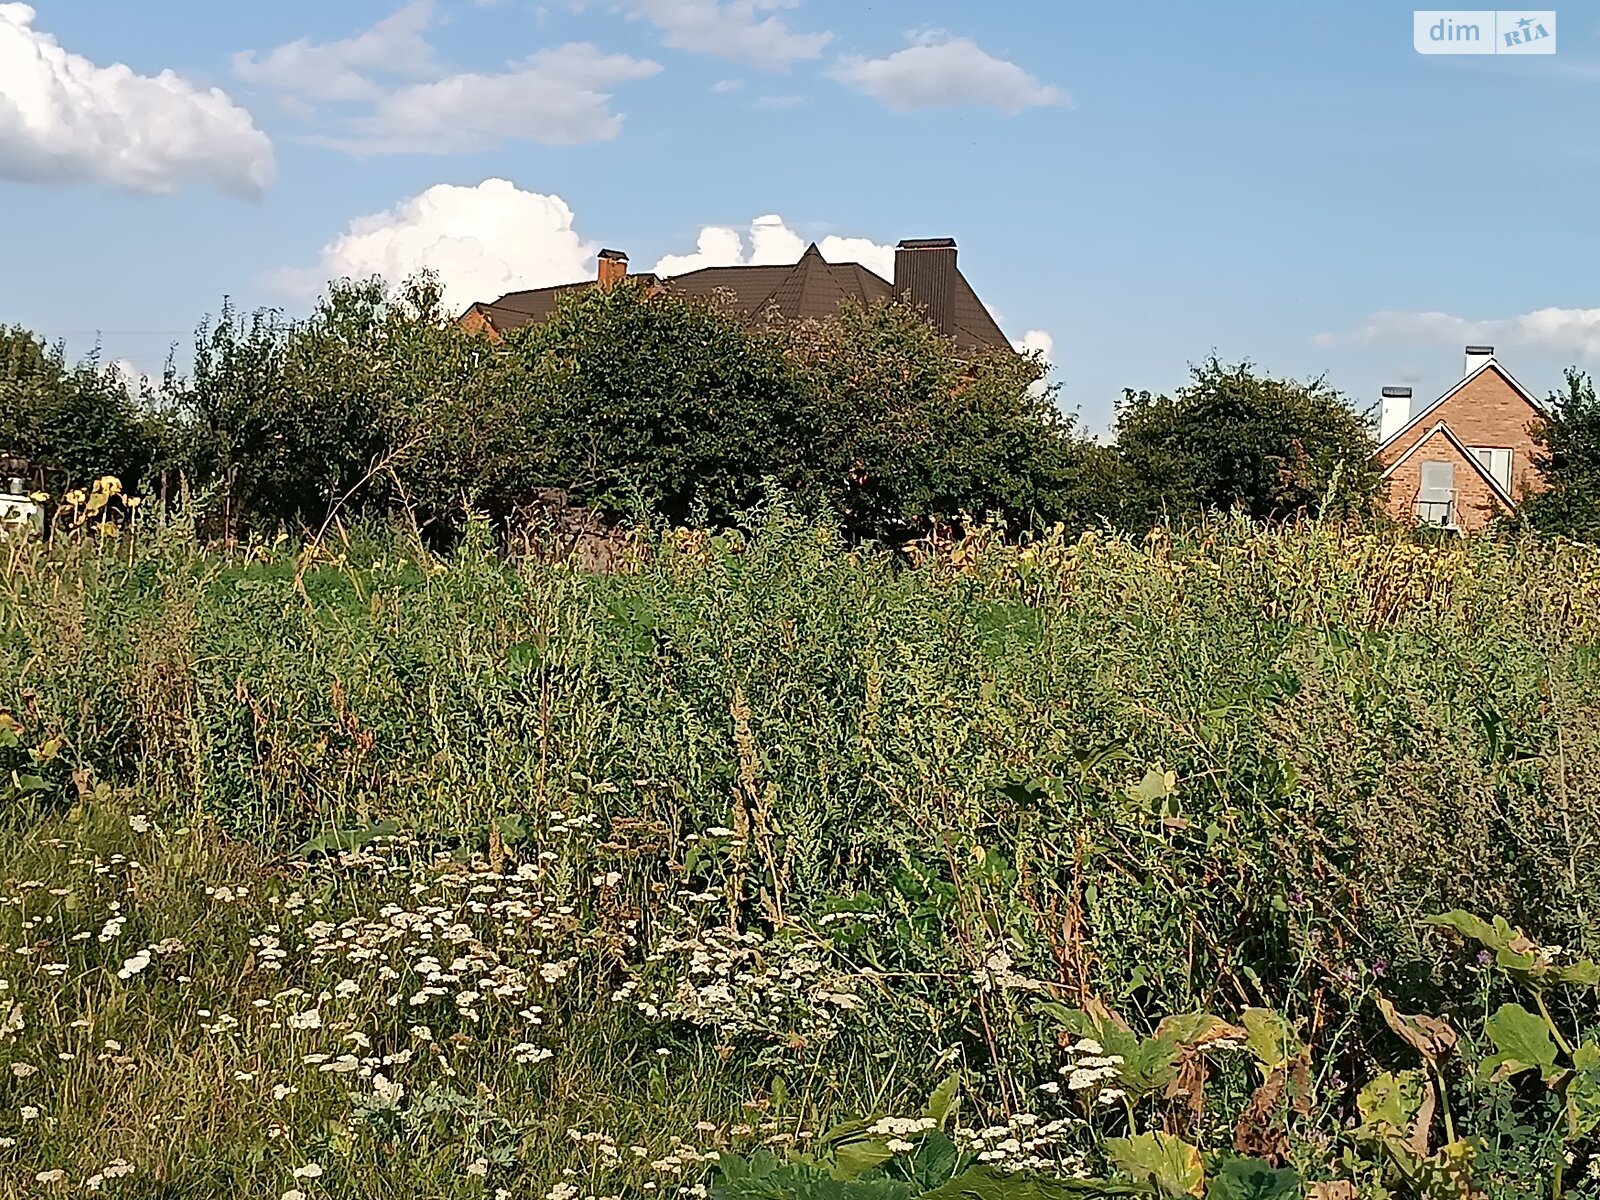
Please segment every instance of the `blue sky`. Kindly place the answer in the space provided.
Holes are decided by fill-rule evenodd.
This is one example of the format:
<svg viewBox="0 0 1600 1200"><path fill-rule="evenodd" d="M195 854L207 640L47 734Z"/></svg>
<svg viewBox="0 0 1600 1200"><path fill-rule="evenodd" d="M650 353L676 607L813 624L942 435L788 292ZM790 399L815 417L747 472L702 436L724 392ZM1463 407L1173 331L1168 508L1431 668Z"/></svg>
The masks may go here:
<svg viewBox="0 0 1600 1200"><path fill-rule="evenodd" d="M328 272L440 268L455 300L589 275L599 246L627 250L634 268L779 257L815 238L831 256L870 257L904 237L955 236L964 270L1012 338L1045 333L1065 406L1102 430L1123 387L1171 389L1210 351L1296 377L1323 374L1363 406L1394 382L1431 397L1459 377L1463 343L1485 339L1533 391L1548 392L1565 364L1600 365L1600 241L1592 236L1600 191L1600 8L1558 9L1558 53L1539 57L1417 55L1410 8L1380 2L1137 3L773 0L281 0L275 3L0 2L0 206L8 231L0 317L152 371L222 299L299 311Z"/></svg>

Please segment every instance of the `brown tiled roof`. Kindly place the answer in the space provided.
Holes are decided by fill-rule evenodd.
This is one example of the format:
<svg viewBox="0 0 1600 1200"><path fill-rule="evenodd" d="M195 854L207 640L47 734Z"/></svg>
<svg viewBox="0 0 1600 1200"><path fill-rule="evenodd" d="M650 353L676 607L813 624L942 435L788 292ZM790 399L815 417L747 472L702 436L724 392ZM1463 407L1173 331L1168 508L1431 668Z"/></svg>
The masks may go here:
<svg viewBox="0 0 1600 1200"><path fill-rule="evenodd" d="M717 267L704 268L668 278L664 285L683 295L708 298L718 293L725 293L736 310L746 315L752 315L794 268L791 264L782 265Z"/></svg>
<svg viewBox="0 0 1600 1200"><path fill-rule="evenodd" d="M966 350L980 349L1011 348L1010 344L990 312L963 275L958 271L955 276L951 310L951 333L959 348Z"/></svg>
<svg viewBox="0 0 1600 1200"><path fill-rule="evenodd" d="M838 312L840 306L849 300L863 301L867 299L852 272L837 271L824 260L816 245L812 244L795 265L762 303L756 315L760 318L778 317L787 320L824 319Z"/></svg>
<svg viewBox="0 0 1600 1200"><path fill-rule="evenodd" d="M628 277L690 297L724 297L739 314L752 320L774 317L791 320L831 317L846 300L868 304L895 298L895 286L859 263L828 263L813 243L796 264L709 267L666 278L647 273ZM954 266L951 253L948 299L941 313L928 315L963 351L1009 349L1011 345L966 280ZM561 297L570 291L595 286L593 279L579 282L510 293L494 301L476 304L467 313L484 319L497 334L550 319Z"/></svg>

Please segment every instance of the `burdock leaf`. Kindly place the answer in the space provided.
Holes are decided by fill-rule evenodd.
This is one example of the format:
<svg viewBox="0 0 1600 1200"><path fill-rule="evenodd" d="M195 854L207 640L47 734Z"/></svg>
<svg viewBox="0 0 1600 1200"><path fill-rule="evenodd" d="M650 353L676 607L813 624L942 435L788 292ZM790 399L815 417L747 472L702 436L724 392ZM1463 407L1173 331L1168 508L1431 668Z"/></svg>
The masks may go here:
<svg viewBox="0 0 1600 1200"><path fill-rule="evenodd" d="M1275 1169L1270 1164L1254 1158L1230 1157L1223 1160L1217 1168L1205 1191L1205 1200L1298 1200L1303 1194L1302 1182L1294 1168Z"/></svg>
<svg viewBox="0 0 1600 1200"><path fill-rule="evenodd" d="M1586 1137L1600 1127L1600 1046L1591 1041L1582 1043L1572 1052L1573 1070L1563 1084L1568 1122L1568 1141Z"/></svg>
<svg viewBox="0 0 1600 1200"><path fill-rule="evenodd" d="M1241 1021L1248 1034L1247 1043L1263 1067L1270 1071L1302 1057L1307 1053L1305 1046L1286 1017L1270 1009L1258 1008L1246 1008L1241 1015Z"/></svg>
<svg viewBox="0 0 1600 1200"><path fill-rule="evenodd" d="M1496 1047L1497 1053L1486 1058L1479 1068L1483 1076L1497 1082L1507 1079L1528 1070L1537 1070L1545 1081L1549 1082L1559 1074L1556 1064L1557 1048L1543 1018L1514 1003L1506 1003L1485 1021L1484 1030Z"/></svg>
<svg viewBox="0 0 1600 1200"><path fill-rule="evenodd" d="M1204 1192L1204 1166L1198 1149L1178 1138L1161 1132L1150 1132L1123 1138L1108 1139L1105 1144L1108 1155L1117 1167L1139 1182L1151 1181L1168 1197L1202 1196Z"/></svg>
<svg viewBox="0 0 1600 1200"><path fill-rule="evenodd" d="M398 825L390 819L351 829L334 829L318 837L309 840L293 851L291 857L302 858L315 854L328 854L336 851L357 849L380 838L394 837L398 832Z"/></svg>

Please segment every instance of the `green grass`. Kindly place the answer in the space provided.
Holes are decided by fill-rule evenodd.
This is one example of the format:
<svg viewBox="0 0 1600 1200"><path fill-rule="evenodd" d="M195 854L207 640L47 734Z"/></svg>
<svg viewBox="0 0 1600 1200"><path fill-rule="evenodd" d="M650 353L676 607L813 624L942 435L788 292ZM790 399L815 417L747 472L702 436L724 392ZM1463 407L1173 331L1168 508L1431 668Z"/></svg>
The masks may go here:
<svg viewBox="0 0 1600 1200"><path fill-rule="evenodd" d="M1339 1177L1356 1087L1402 1051L1371 1008L1373 991L1474 1029L1494 986L1419 918L1450 907L1495 913L1575 954L1599 952L1600 554L1579 547L1479 540L1436 549L1331 523L1269 532L1229 523L1145 541L1049 539L1022 549L982 536L913 566L855 548L777 509L748 537L658 539L631 572L601 577L532 562L508 567L471 541L447 564L392 540L306 566L283 547L225 561L159 532L143 542L12 549L0 577L0 699L27 733L4 767L44 783L0 811L0 974L26 1025L0 1037L0 1197L74 1191L119 1157L134 1169L102 1187L121 1195L512 1196L666 1195L702 1182L704 1151L729 1152L869 1113L913 1115L943 1077L962 1076L962 1121L1075 1112L1038 1088L1058 1077L1059 1041L1033 1001L1104 1002L1146 1032L1168 1013L1274 1008L1298 1024L1317 1064L1314 1104L1293 1122L1293 1159L1312 1177ZM1485 1178L1506 1197L1544 1178L1552 1141L1520 1131L1546 1099L1453 1074L1458 1121L1480 1139ZM1208 1109L1187 1132L1209 1152L1226 1148L1257 1079L1240 1063L1215 1070ZM383 922L389 904L443 920L429 931L319 952L316 922ZM475 959L421 1003L418 959L456 926ZM1062 1150L1103 1171L1102 1135L1129 1131L1118 1108L1069 1133ZM331 860L297 847L381 822L398 833ZM1027 987L984 987L1000 952ZM496 968L507 995L453 998ZM55 734L62 748L39 765L24 753ZM1559 1014L1587 1028L1593 996ZM353 1054L350 1073L305 1058ZM289 1017L315 1009L318 1028L291 1029Z"/></svg>

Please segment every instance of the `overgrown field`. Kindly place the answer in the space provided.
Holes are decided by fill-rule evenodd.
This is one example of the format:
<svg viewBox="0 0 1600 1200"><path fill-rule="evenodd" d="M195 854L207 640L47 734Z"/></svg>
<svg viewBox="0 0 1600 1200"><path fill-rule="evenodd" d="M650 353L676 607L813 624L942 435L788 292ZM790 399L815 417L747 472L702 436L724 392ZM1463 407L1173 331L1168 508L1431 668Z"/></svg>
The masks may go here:
<svg viewBox="0 0 1600 1200"><path fill-rule="evenodd" d="M1600 1195L1590 1158L1600 1111L1595 989L1600 923L1600 554L1582 547L1474 540L1431 546L1328 522L1273 532L1230 522L1136 542L1093 535L1010 545L981 534L912 563L853 548L777 506L746 537L670 534L643 542L633 570L606 576L493 556L480 530L447 562L392 540L299 554L285 544L223 558L196 549L177 529L0 551L0 1196L527 1197L699 1196L899 1200L922 1194L1039 1200L1078 1191L1219 1197Z"/></svg>

